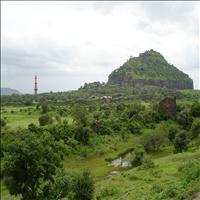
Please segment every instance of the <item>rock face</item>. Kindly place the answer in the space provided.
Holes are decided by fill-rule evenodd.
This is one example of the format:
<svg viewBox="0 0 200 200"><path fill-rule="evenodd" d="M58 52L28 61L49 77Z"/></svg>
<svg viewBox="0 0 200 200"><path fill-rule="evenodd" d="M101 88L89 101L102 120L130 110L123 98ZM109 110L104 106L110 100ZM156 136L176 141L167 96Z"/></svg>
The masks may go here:
<svg viewBox="0 0 200 200"><path fill-rule="evenodd" d="M159 107L159 111L165 115L168 116L172 117L176 115L176 98L174 97L175 98L169 97L164 98L161 102L160 100Z"/></svg>
<svg viewBox="0 0 200 200"><path fill-rule="evenodd" d="M147 85L155 86L164 87L172 89L193 89L193 81L188 75L181 71L171 64L169 64L161 54L153 50L150 50L140 54L139 57L132 57L119 68L113 71L109 76L108 81L108 85L112 85L129 86L133 87L137 86L141 87Z"/></svg>

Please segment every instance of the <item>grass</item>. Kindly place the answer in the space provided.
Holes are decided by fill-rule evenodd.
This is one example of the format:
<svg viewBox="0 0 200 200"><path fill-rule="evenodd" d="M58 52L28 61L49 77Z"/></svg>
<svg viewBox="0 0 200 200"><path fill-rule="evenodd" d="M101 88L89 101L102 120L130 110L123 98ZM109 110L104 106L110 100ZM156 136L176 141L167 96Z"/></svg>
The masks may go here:
<svg viewBox="0 0 200 200"><path fill-rule="evenodd" d="M1 108L1 117L6 119L7 125L12 129L14 129L18 127L25 128L31 123L33 123L37 125L39 125L39 123L38 119L41 114L40 111L34 109L36 108L32 106L5 106ZM73 121L72 117L68 116L66 117L62 117L62 120L66 119L70 125Z"/></svg>
<svg viewBox="0 0 200 200"><path fill-rule="evenodd" d="M179 166L183 164L187 161L200 160L200 151L195 152L189 152L178 154L172 154L164 157L160 157L153 160L156 166L155 168L151 169L145 169L137 168L129 170L120 174L97 182L96 185L96 194L101 197L100 199L118 200L123 199L127 200L156 199L162 199L164 198L159 198L160 192L169 187L170 185L179 184L180 180L178 169ZM200 183L196 183L193 193L194 192L200 191ZM165 199L175 199L175 197L170 198ZM192 190L192 188L189 189Z"/></svg>

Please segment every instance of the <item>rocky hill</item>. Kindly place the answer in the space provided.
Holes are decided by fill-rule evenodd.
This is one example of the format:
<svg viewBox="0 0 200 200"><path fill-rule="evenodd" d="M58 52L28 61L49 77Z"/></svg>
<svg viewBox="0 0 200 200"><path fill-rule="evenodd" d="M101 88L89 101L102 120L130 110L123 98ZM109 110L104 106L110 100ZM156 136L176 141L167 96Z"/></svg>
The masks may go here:
<svg viewBox="0 0 200 200"><path fill-rule="evenodd" d="M8 95L17 94L21 94L18 90L9 88L1 88L1 95Z"/></svg>
<svg viewBox="0 0 200 200"><path fill-rule="evenodd" d="M188 75L181 71L173 65L168 63L165 59L160 53L153 50L149 50L142 53L140 53L138 57L131 57L120 67L112 72L109 76L108 81L108 85L112 85L131 86L135 87L136 86L141 86L150 85L169 88L178 89L193 89L193 81Z"/></svg>

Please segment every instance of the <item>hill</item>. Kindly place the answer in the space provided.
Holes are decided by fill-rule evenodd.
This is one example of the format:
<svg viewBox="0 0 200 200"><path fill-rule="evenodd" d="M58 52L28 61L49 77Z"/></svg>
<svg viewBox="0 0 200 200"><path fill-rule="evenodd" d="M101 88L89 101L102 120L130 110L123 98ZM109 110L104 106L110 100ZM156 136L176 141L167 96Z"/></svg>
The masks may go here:
<svg viewBox="0 0 200 200"><path fill-rule="evenodd" d="M8 95L17 94L21 94L18 90L9 88L1 88L1 95Z"/></svg>
<svg viewBox="0 0 200 200"><path fill-rule="evenodd" d="M193 89L193 81L188 75L181 71L173 65L168 63L164 57L160 53L153 50L149 50L142 53L140 53L138 57L130 57L122 66L115 70L109 75L108 82L109 85L116 85L139 86L150 85L175 89Z"/></svg>

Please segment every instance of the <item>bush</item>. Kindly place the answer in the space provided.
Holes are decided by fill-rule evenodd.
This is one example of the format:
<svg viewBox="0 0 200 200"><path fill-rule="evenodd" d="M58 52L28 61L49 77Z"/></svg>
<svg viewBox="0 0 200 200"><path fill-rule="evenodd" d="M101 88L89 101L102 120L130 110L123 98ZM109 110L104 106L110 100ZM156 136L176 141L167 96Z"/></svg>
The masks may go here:
<svg viewBox="0 0 200 200"><path fill-rule="evenodd" d="M131 133L135 134L136 133L141 133L141 126L139 122L132 120L128 123L128 129L129 129Z"/></svg>
<svg viewBox="0 0 200 200"><path fill-rule="evenodd" d="M73 185L73 197L71 197L71 200L92 200L94 196L94 181L91 175L88 171L84 171L83 173L76 176Z"/></svg>
<svg viewBox="0 0 200 200"><path fill-rule="evenodd" d="M187 145L189 141L188 142L187 136L187 132L185 131L181 131L175 138L174 142L174 146L175 150L176 153L185 151L187 149Z"/></svg>
<svg viewBox="0 0 200 200"><path fill-rule="evenodd" d="M47 114L45 115L43 115L39 117L39 124L42 126L49 125L47 124L52 124L53 122L53 120L51 116Z"/></svg>
<svg viewBox="0 0 200 200"><path fill-rule="evenodd" d="M132 167L137 167L141 165L142 165L143 160L144 152L142 148L138 148L134 150L133 155L133 159L132 157L131 163Z"/></svg>
<svg viewBox="0 0 200 200"><path fill-rule="evenodd" d="M41 106L41 113L43 114L47 114L45 113L49 112L49 106L45 103L44 102Z"/></svg>
<svg viewBox="0 0 200 200"><path fill-rule="evenodd" d="M200 119L195 119L193 122L191 129L192 138L195 138L199 136L200 134Z"/></svg>
<svg viewBox="0 0 200 200"><path fill-rule="evenodd" d="M191 115L189 111L189 110L184 109L184 110L179 113L178 113L177 117L177 121L183 128L188 129L191 127L192 123L193 120Z"/></svg>
<svg viewBox="0 0 200 200"><path fill-rule="evenodd" d="M149 156L144 156L142 164L142 168L147 169L154 168L155 166L154 162L152 160Z"/></svg>
<svg viewBox="0 0 200 200"><path fill-rule="evenodd" d="M85 127L79 126L81 127L77 127L75 130L75 139L81 143L81 144L86 145L89 143L89 139L91 131L91 129L87 127Z"/></svg>
<svg viewBox="0 0 200 200"><path fill-rule="evenodd" d="M178 168L178 171L182 173L182 179L188 183L190 183L192 181L196 180L200 181L200 163L199 161L195 161L191 162L191 161L184 164Z"/></svg>
<svg viewBox="0 0 200 200"><path fill-rule="evenodd" d="M165 144L166 140L164 135L160 133L159 134L156 130L152 130L147 133L148 134L143 135L140 141L140 142L143 146L146 152L158 152L163 144Z"/></svg>
<svg viewBox="0 0 200 200"><path fill-rule="evenodd" d="M191 113L193 117L200 117L200 102L194 102L191 107Z"/></svg>
<svg viewBox="0 0 200 200"><path fill-rule="evenodd" d="M0 125L1 123L1 127L5 127L6 126L6 122L5 119L1 118Z"/></svg>

